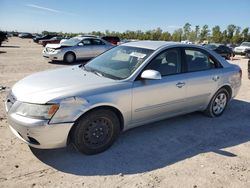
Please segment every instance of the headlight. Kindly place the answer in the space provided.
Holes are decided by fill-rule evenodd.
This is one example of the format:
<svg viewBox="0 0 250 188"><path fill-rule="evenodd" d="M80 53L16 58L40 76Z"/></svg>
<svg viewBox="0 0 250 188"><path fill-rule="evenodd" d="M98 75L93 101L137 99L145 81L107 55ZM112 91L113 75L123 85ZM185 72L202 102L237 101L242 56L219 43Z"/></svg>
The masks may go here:
<svg viewBox="0 0 250 188"><path fill-rule="evenodd" d="M57 104L51 104L43 105L37 104L23 103L17 108L16 113L16 114L27 117L38 119L43 119L47 120L51 119L54 114L55 114L59 107L59 105Z"/></svg>

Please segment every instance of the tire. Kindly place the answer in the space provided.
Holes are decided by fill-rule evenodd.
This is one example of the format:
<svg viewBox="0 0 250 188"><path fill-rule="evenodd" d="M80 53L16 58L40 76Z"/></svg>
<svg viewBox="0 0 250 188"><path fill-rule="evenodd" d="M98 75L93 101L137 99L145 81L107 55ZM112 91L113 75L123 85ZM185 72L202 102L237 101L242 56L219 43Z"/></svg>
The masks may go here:
<svg viewBox="0 0 250 188"><path fill-rule="evenodd" d="M222 115L224 111L227 106L229 99L229 95L228 91L224 88L219 89L216 93L212 98L207 108L204 112L207 116L212 117L217 117Z"/></svg>
<svg viewBox="0 0 250 188"><path fill-rule="evenodd" d="M64 56L64 62L67 63L71 63L75 62L76 58L75 54L72 52L67 52Z"/></svg>
<svg viewBox="0 0 250 188"><path fill-rule="evenodd" d="M108 149L114 142L118 136L120 131L120 123L118 118L116 114L112 111L104 109L99 109L88 113L80 118L75 125L72 131L71 138L72 141L77 150L85 154L90 155L99 153L104 151Z"/></svg>

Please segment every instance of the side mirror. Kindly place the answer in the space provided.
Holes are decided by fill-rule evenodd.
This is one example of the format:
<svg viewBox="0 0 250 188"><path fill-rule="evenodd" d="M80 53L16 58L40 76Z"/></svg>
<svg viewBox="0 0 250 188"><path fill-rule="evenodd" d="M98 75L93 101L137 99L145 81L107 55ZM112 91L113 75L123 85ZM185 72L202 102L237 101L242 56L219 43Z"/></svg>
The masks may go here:
<svg viewBox="0 0 250 188"><path fill-rule="evenodd" d="M160 72L153 70L146 70L142 72L141 77L141 78L145 79L154 80L160 80L162 78Z"/></svg>
<svg viewBox="0 0 250 188"><path fill-rule="evenodd" d="M81 42L77 44L79 45L77 46L83 46L85 45Z"/></svg>

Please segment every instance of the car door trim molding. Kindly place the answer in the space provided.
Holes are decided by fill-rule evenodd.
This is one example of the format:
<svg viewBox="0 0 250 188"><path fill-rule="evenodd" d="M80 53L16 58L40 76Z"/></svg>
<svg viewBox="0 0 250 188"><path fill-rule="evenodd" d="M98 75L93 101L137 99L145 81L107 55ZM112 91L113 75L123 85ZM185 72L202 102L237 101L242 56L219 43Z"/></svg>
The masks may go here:
<svg viewBox="0 0 250 188"><path fill-rule="evenodd" d="M182 99L179 99L181 100L177 100L173 101L160 104L153 105L149 106L136 109L135 108L135 112L138 112L152 109L157 108L158 108L174 104L183 102L186 100Z"/></svg>
<svg viewBox="0 0 250 188"><path fill-rule="evenodd" d="M165 103L153 105L149 106L136 109L135 110L134 112L139 112L152 109L158 108L166 106L171 105L178 103L181 103L186 101L195 99L198 100L196 99L207 97L211 95L211 93L207 93L205 94L193 97L191 97L184 99L177 100Z"/></svg>

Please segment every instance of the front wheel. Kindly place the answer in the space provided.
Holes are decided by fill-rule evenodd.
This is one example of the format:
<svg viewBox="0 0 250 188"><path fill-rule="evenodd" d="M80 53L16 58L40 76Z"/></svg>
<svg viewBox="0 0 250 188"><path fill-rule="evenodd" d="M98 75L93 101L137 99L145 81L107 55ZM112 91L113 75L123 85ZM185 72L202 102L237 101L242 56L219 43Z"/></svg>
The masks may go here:
<svg viewBox="0 0 250 188"><path fill-rule="evenodd" d="M76 59L76 57L74 53L73 52L69 52L65 54L64 57L64 62L67 63L73 63Z"/></svg>
<svg viewBox="0 0 250 188"><path fill-rule="evenodd" d="M104 151L110 147L114 142L118 136L120 131L120 123L118 118L116 114L112 111L104 109L99 109L88 113L79 119L74 127L71 135L74 146L81 152L85 154L90 154L88 155L99 153Z"/></svg>
<svg viewBox="0 0 250 188"><path fill-rule="evenodd" d="M218 91L217 92L213 97L210 102L206 110L204 111L207 116L212 117L217 117L223 114L224 111L227 105L229 100L229 96L228 91L224 88L223 88Z"/></svg>

